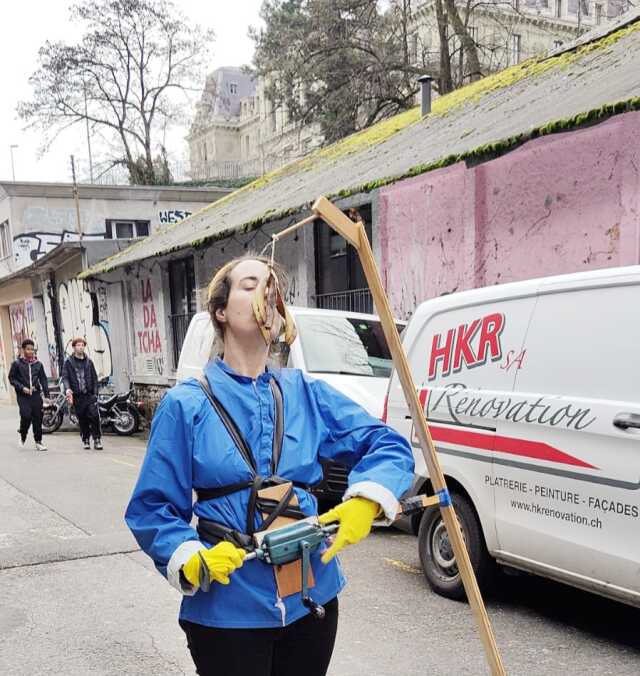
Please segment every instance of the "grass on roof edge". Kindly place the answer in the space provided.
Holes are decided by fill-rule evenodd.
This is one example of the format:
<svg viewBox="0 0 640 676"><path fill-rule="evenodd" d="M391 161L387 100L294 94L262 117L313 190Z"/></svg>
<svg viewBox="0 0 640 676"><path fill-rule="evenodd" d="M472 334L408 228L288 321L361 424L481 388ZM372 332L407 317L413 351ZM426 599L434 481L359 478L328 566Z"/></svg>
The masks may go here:
<svg viewBox="0 0 640 676"><path fill-rule="evenodd" d="M495 142L483 145L461 154L452 154L431 163L417 165L400 174L383 178L343 190L326 196L329 200L340 200L359 194L365 194L402 180L420 175L464 161L485 162L499 157L531 140L540 137L572 130L593 124L622 113L640 110L640 97L634 97L627 100L604 105L600 107L571 117L549 122L542 126L520 134ZM247 233L262 225L311 209L312 202L298 206L285 209L277 212L269 211L256 218L246 222L237 228L229 228L222 232L200 238L187 245L197 249L213 241L224 239L235 232ZM169 253L186 247L178 246L162 253Z"/></svg>
<svg viewBox="0 0 640 676"><path fill-rule="evenodd" d="M541 75L555 68L567 67L583 56L591 52L610 47L622 38L640 29L640 18L632 23L603 37L552 57L534 57L514 66L488 76L436 99L433 104L432 115L444 115L470 101L476 101L485 94L513 85L528 77ZM199 217L246 192L261 188L280 176L312 169L318 160L334 160L368 146L376 145L420 120L419 106L374 124L327 147L315 151L308 156L268 173L204 207L190 216L188 221ZM367 192L402 179L449 165L458 161L483 157L489 159L515 147L520 144L538 136L574 128L592 121L600 120L617 113L600 111L617 106L625 106L636 99L607 105L567 119L549 123L541 128L471 150L459 155L451 155L430 164L418 165L398 176L385 177L357 187L346 189L328 197L343 198L361 192ZM223 238L233 232L246 232L268 221L276 220L299 211L305 207L294 207L278 212L269 210L238 228L224 231L195 241L191 246L200 246L204 243ZM103 263L116 263L119 258L134 247L144 244L144 239L106 259ZM156 232L154 236L164 233L184 223L186 219L174 224L168 224ZM161 256L191 245L182 245L165 250ZM115 268L117 264L99 270L105 273ZM79 278L90 277L88 269ZM636 106L627 110L639 110Z"/></svg>
<svg viewBox="0 0 640 676"><path fill-rule="evenodd" d="M324 196L331 200L338 200L347 198L357 194L365 194L394 183L452 165L462 161L485 162L497 158L535 138L568 131L594 124L619 114L640 110L640 97L633 97L626 100L604 105L571 117L549 122L542 126L520 134L477 147L464 153L448 155L431 163L416 165L400 174L379 179L330 194ZM312 202L278 211L270 209L254 219L247 221L235 228L228 228L223 231L194 240L184 245L177 245L149 257L163 256L188 248L200 249L214 241L218 241L238 232L247 233L265 224L305 211L310 211ZM99 273L107 273L119 266L114 265L104 268L98 262ZM92 273L90 268L79 275L81 279L90 277ZM123 251L102 262L113 261Z"/></svg>

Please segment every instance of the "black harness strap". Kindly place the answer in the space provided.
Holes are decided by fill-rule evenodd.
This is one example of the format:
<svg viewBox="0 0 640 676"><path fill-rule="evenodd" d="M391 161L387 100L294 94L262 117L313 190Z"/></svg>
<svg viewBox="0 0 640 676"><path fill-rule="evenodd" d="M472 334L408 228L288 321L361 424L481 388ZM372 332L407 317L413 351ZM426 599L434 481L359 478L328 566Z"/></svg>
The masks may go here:
<svg viewBox="0 0 640 676"><path fill-rule="evenodd" d="M275 411L274 431L272 449L272 454L271 469L272 475L276 475L282 449L284 433L284 409L282 393L280 387L274 377L269 382L274 399Z"/></svg>
<svg viewBox="0 0 640 676"><path fill-rule="evenodd" d="M272 477L266 478L258 475L255 460L250 449L233 419L212 392L206 377L199 379L199 383L213 408L218 414L226 429L251 471L253 479L215 488L195 488L198 500L202 501L222 497L249 488L251 489L247 513L246 534L200 517L197 528L202 539L213 544L223 540L230 541L241 547L247 547L255 530L254 526L256 509L268 515L258 530L265 530L280 516L298 519L304 518L302 511L297 507L289 505L294 496L293 485L308 490L308 486L295 481L280 501L258 497L259 490L263 488L287 483L288 480L275 476L281 455L284 436L284 407L282 393L279 385L273 377L269 382L274 400L275 414L271 464Z"/></svg>
<svg viewBox="0 0 640 676"><path fill-rule="evenodd" d="M249 448L234 421L213 393L205 376L198 381L200 385L212 406L216 411L221 419L227 431L233 440L244 459L255 475L257 470L253 456Z"/></svg>

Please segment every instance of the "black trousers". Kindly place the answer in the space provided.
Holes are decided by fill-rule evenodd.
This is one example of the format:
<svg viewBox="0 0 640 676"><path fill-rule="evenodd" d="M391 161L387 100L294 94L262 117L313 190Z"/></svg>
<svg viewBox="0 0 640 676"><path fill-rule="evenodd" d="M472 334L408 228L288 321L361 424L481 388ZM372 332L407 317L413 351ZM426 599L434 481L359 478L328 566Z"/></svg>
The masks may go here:
<svg viewBox="0 0 640 676"><path fill-rule="evenodd" d="M186 635L189 649L199 676L325 676L330 662L336 636L338 617L338 602L337 598L325 605L326 615L323 620L318 620L309 615L285 627L269 629L226 629L212 628L182 620L180 624Z"/></svg>
<svg viewBox="0 0 640 676"><path fill-rule="evenodd" d="M95 441L101 438L101 428L96 395L90 394L74 394L73 397L74 406L78 419L80 430L80 434L83 441L88 441L92 436Z"/></svg>
<svg viewBox="0 0 640 676"><path fill-rule="evenodd" d="M43 405L42 399L39 392L35 392L31 395L21 394L17 394L17 400L20 416L20 434L23 441L26 439L30 426L32 425L34 438L37 443L42 442L42 427Z"/></svg>

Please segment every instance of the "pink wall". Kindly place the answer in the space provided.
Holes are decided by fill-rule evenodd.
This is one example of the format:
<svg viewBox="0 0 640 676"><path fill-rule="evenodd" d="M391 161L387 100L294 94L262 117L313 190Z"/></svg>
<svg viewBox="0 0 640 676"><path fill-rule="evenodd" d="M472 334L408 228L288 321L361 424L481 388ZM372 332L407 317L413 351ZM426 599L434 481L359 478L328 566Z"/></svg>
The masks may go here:
<svg viewBox="0 0 640 676"><path fill-rule="evenodd" d="M630 112L592 127L537 139L497 159L469 169L462 163L406 180L379 190L378 228L382 269L392 306L399 317L408 316L419 302L446 292L556 274L640 263L640 112Z"/></svg>

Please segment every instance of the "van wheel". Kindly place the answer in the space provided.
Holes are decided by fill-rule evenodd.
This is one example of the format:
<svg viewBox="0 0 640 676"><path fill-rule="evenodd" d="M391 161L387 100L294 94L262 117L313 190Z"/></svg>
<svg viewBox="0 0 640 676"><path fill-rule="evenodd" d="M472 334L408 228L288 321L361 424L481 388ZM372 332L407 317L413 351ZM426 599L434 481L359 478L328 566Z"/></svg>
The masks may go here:
<svg viewBox="0 0 640 676"><path fill-rule="evenodd" d="M456 600L466 600L466 595L450 541L439 509L436 507L425 510L421 521L418 536L419 554L424 574L431 588L437 593L445 597ZM481 590L487 590L492 580L495 569L495 563L488 553L479 520L471 503L466 497L458 493L452 492L451 499L458 518L474 572Z"/></svg>

